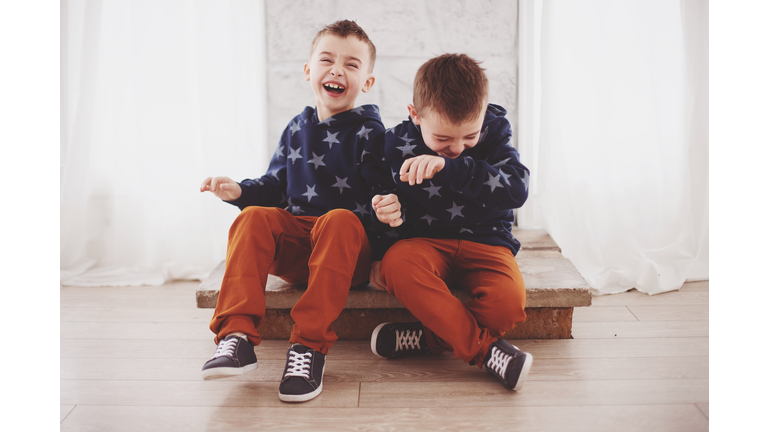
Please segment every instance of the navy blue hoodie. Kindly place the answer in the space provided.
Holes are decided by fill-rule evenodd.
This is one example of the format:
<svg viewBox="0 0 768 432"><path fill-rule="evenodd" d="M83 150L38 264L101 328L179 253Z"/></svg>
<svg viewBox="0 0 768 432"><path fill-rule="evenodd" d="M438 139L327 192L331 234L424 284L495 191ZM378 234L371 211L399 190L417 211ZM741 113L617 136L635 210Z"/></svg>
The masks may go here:
<svg viewBox="0 0 768 432"><path fill-rule="evenodd" d="M506 111L500 106L489 103L477 145L465 151L455 159L445 158L445 167L432 178L411 186L406 182L401 182L398 173L404 160L424 154L440 156L424 144L420 128L409 119L370 140L363 154L363 174L371 190L368 195L397 193L404 208L405 222L394 230L384 223L372 224L384 244L390 245L400 238L422 237L440 239L458 239L506 247L516 254L521 245L511 234L514 218L512 210L521 206L527 200L529 172L520 162L517 150L513 147L511 126L505 117ZM384 251L374 251L374 259L380 259Z"/></svg>
<svg viewBox="0 0 768 432"><path fill-rule="evenodd" d="M308 107L299 115L293 118L282 134L281 140L265 175L257 179L246 179L239 183L242 189L242 196L236 200L228 202L242 209L249 206L281 207L297 216L320 216L333 209L347 209L356 213L367 227L370 218L370 199L361 174L360 158L364 147L373 136L384 132L377 105L364 105L341 113L319 122L314 108Z"/></svg>

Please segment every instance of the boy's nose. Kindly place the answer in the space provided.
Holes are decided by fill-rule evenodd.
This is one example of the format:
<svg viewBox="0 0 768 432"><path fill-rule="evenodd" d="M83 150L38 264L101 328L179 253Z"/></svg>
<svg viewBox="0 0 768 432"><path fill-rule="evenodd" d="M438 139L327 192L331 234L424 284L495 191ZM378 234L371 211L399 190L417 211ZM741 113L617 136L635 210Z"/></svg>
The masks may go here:
<svg viewBox="0 0 768 432"><path fill-rule="evenodd" d="M333 66L331 70L331 75L337 76L338 77L342 76L343 72L342 73L342 68L335 66Z"/></svg>

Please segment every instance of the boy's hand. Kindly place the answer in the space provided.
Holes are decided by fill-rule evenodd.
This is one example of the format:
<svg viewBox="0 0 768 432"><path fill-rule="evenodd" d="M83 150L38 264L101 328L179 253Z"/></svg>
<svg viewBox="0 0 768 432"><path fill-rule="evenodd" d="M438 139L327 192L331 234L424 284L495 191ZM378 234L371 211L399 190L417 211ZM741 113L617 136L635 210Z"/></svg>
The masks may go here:
<svg viewBox="0 0 768 432"><path fill-rule="evenodd" d="M386 288L381 278L380 267L382 261L372 261L371 265L371 269L369 279L370 284L377 288L377 289L386 291Z"/></svg>
<svg viewBox="0 0 768 432"><path fill-rule="evenodd" d="M238 199L242 193L242 189L238 183L227 177L207 177L200 187L200 192L210 191L219 198L226 201L230 201Z"/></svg>
<svg viewBox="0 0 768 432"><path fill-rule="evenodd" d="M436 173L442 170L445 166L445 162L444 157L428 155L422 155L405 160L400 169L400 181L407 182L412 186L415 184L421 184L424 179L432 179Z"/></svg>
<svg viewBox="0 0 768 432"><path fill-rule="evenodd" d="M403 223L401 216L401 207L397 195L393 194L390 194L385 196L377 195L372 198L372 207L379 221L383 223L387 223L392 227L397 227Z"/></svg>

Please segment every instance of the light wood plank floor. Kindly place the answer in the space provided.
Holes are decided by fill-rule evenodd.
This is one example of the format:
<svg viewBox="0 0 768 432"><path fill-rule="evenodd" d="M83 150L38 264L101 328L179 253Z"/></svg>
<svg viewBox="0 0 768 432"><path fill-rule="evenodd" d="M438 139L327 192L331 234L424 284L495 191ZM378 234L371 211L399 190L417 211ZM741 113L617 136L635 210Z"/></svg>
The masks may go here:
<svg viewBox="0 0 768 432"><path fill-rule="evenodd" d="M339 341L328 355L323 394L305 404L282 404L276 393L288 345L286 341L265 341L257 350L259 369L243 377L206 381L200 379L200 369L216 348L207 326L213 310L195 308L196 282L179 282L160 287L122 288L61 288L61 431L131 431L346 430L393 431L461 430L612 431L696 431L709 429L709 282L687 283L680 291L654 296L634 292L594 298L591 308L575 308L573 340L527 340L514 342L534 356L533 368L522 392L508 392L483 370L468 366L449 355L386 361L372 355L368 341Z"/></svg>

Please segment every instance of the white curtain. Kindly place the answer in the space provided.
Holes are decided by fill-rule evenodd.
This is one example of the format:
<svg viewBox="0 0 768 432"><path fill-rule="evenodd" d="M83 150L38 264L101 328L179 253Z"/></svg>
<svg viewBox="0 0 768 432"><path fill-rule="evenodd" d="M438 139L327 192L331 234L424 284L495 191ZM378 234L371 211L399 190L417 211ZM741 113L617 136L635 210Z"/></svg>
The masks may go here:
<svg viewBox="0 0 768 432"><path fill-rule="evenodd" d="M634 0L544 1L541 15L541 112L537 200L547 231L590 284L599 294L616 293L633 288L651 294L677 289L687 280L708 279L709 234L708 192L708 1Z"/></svg>
<svg viewBox="0 0 768 432"><path fill-rule="evenodd" d="M65 285L160 285L171 279L195 279L203 277L225 256L228 229L239 210L222 202L209 193L201 194L198 187L206 176L226 175L238 180L259 175L265 170L273 147L266 143L265 21L263 1L114 0L66 0L62 2L61 221L61 282Z"/></svg>

